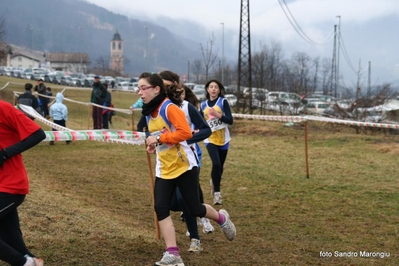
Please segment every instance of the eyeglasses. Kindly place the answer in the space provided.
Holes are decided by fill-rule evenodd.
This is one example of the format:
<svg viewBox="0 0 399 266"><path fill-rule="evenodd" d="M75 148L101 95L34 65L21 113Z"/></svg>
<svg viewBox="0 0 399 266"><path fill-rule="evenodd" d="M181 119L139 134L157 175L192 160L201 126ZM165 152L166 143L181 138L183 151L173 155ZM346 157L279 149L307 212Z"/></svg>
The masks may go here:
<svg viewBox="0 0 399 266"><path fill-rule="evenodd" d="M150 85L151 86L144 86L138 87L137 92L142 91L148 90L149 89L154 87Z"/></svg>

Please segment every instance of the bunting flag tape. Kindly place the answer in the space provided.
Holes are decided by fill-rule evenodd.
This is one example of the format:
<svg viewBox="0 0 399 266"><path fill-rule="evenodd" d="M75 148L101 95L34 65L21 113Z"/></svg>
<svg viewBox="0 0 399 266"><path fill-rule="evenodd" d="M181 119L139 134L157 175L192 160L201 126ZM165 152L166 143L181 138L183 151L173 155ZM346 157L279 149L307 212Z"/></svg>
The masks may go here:
<svg viewBox="0 0 399 266"><path fill-rule="evenodd" d="M89 140L102 140L107 142L111 142L113 141L121 143L128 143L132 142L140 144L144 144L145 137L145 133L141 132L127 131L112 131L90 130L79 130L77 131L45 131L46 135L45 141L66 141Z"/></svg>
<svg viewBox="0 0 399 266"><path fill-rule="evenodd" d="M141 132L122 130L72 130L68 128L58 125L46 119L38 113L32 107L24 105L17 105L21 110L33 117L37 119L41 122L59 131L45 131L46 137L45 141L65 141L88 140L94 140L101 141L109 143L116 143L134 145L141 145L145 144L145 133Z"/></svg>

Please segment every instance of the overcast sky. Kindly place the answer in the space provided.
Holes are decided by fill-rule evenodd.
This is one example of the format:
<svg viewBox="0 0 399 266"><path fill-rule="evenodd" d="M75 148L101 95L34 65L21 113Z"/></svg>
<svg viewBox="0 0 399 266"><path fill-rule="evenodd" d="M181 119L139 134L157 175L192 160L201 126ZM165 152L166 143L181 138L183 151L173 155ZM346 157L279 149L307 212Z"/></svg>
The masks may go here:
<svg viewBox="0 0 399 266"><path fill-rule="evenodd" d="M341 30L345 47L353 67L357 70L361 59L363 70L367 68L367 62L371 60L376 79L381 79L389 81L399 79L399 59L398 52L399 43L385 47L384 44L389 36L376 36L371 41L370 49L363 49L369 44L366 37L369 33L371 24L385 25L384 20L396 22L396 27L391 27L392 35L399 36L399 0L285 0L289 10L285 9L287 14L291 13L298 24L311 42L318 43L317 45L305 41L294 29L287 18L280 4L284 6L283 0L250 0L251 34L262 36L267 40L272 39L280 42L283 46L294 43L300 52L310 52L312 57L318 56L319 52L321 57L332 57L332 50L333 44L332 35L334 24L340 24L337 16L341 16ZM142 1L120 0L86 0L109 10L113 12L144 20L148 17L155 19L159 16L164 16L176 19L188 19L200 24L210 31L221 31L222 21L226 31L239 31L240 7L241 0L191 0L187 1L177 0L150 0ZM339 64L343 72L351 72L349 64L342 57ZM363 40L363 43L357 43L353 40ZM387 32L386 27L380 30ZM399 37L394 37L397 42ZM331 41L326 43L326 39Z"/></svg>

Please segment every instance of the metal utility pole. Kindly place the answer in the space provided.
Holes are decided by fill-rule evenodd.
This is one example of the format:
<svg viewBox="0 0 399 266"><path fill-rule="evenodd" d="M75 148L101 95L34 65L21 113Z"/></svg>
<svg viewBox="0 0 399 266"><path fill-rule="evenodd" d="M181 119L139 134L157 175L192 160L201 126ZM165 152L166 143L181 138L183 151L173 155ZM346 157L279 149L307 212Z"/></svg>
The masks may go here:
<svg viewBox="0 0 399 266"><path fill-rule="evenodd" d="M222 27L222 56L221 63L222 67L221 72L221 81L223 85L227 85L224 82L224 24L223 22L221 23Z"/></svg>
<svg viewBox="0 0 399 266"><path fill-rule="evenodd" d="M371 61L369 61L368 72L368 85L367 98L370 99L371 89Z"/></svg>
<svg viewBox="0 0 399 266"><path fill-rule="evenodd" d="M34 31L33 27L29 28L31 29L32 35L32 69L34 66Z"/></svg>
<svg viewBox="0 0 399 266"><path fill-rule="evenodd" d="M239 100L243 98L243 95L241 91L241 85L248 87L250 92L249 97L249 113L252 114L252 85L251 62L251 52L250 29L250 19L249 0L241 0L240 26L239 52L238 65L238 74L237 91ZM246 100L244 98L244 108L246 104Z"/></svg>
<svg viewBox="0 0 399 266"><path fill-rule="evenodd" d="M146 35L145 50L145 59L146 71L149 71L148 60L148 27L146 26L144 27L146 31Z"/></svg>
<svg viewBox="0 0 399 266"><path fill-rule="evenodd" d="M336 16L339 20L338 28L337 43L338 41L337 57L337 61L336 80L335 89L335 93L334 97L337 98L337 89L339 89L339 78L340 74L339 73L340 55L340 48L341 36L340 32L341 24L341 16Z"/></svg>
<svg viewBox="0 0 399 266"><path fill-rule="evenodd" d="M80 40L81 38L80 43L80 71L81 73L85 72L83 70L83 65L82 50L82 46L83 40L82 35L83 37L82 32L82 28L80 27L78 27L80 35Z"/></svg>
<svg viewBox="0 0 399 266"><path fill-rule="evenodd" d="M190 79L190 60L188 60L187 75L187 83L189 83Z"/></svg>
<svg viewBox="0 0 399 266"><path fill-rule="evenodd" d="M331 76L330 93L328 94L332 95L334 89L334 94L336 98L336 87L337 89L336 82L336 50L337 32L337 25L334 25L334 39L333 52L332 63L331 72Z"/></svg>

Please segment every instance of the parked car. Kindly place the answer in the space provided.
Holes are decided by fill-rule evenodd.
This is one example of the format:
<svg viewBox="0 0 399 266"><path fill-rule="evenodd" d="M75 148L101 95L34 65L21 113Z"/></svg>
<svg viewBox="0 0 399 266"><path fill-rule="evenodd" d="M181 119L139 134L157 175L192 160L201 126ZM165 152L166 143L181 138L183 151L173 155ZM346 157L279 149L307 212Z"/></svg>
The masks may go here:
<svg viewBox="0 0 399 266"><path fill-rule="evenodd" d="M267 98L267 108L282 113L296 114L302 109L303 105L301 101L301 96L295 93L276 91L272 92L269 92Z"/></svg>
<svg viewBox="0 0 399 266"><path fill-rule="evenodd" d="M5 74L5 66L0 66L0 76L6 75Z"/></svg>
<svg viewBox="0 0 399 266"><path fill-rule="evenodd" d="M61 76L59 76L55 75L53 78L52 82L53 84L57 84L60 85L61 83Z"/></svg>
<svg viewBox="0 0 399 266"><path fill-rule="evenodd" d="M53 83L53 79L56 77L52 74L48 74L44 75L44 82L51 83Z"/></svg>
<svg viewBox="0 0 399 266"><path fill-rule="evenodd" d="M133 90L131 91L137 92L138 90L138 82L129 82L128 89L129 90Z"/></svg>
<svg viewBox="0 0 399 266"><path fill-rule="evenodd" d="M233 94L227 94L224 96L229 103L229 105L233 107L234 106L236 105L237 101L237 97Z"/></svg>
<svg viewBox="0 0 399 266"><path fill-rule="evenodd" d="M11 74L14 69L13 67L5 67L4 69L5 75L11 77Z"/></svg>
<svg viewBox="0 0 399 266"><path fill-rule="evenodd" d="M130 83L125 81L123 82L121 82L117 84L116 89L121 90L129 90L129 85Z"/></svg>
<svg viewBox="0 0 399 266"><path fill-rule="evenodd" d="M311 115L319 115L319 116L323 115L325 111L330 105L329 103L321 101L316 101L318 102L310 102L304 106L303 110L302 111L303 113Z"/></svg>
<svg viewBox="0 0 399 266"><path fill-rule="evenodd" d="M193 90L193 92L196 96L199 101L201 102L205 100L206 100L206 93L204 89L198 89L200 90L196 89L198 90Z"/></svg>
<svg viewBox="0 0 399 266"><path fill-rule="evenodd" d="M192 91L194 87L194 86L198 84L195 83L184 83L184 85L185 85L191 89Z"/></svg>
<svg viewBox="0 0 399 266"><path fill-rule="evenodd" d="M79 77L76 81L75 86L78 87L84 87L84 78L79 79Z"/></svg>
<svg viewBox="0 0 399 266"><path fill-rule="evenodd" d="M192 90L194 91L198 90L202 90L205 91L205 84L197 84L193 86Z"/></svg>
<svg viewBox="0 0 399 266"><path fill-rule="evenodd" d="M92 78L88 77L84 79L84 87L92 87L94 80L94 78Z"/></svg>
<svg viewBox="0 0 399 266"><path fill-rule="evenodd" d="M332 118L345 119L351 119L353 118L353 114L340 107L340 106L336 104L333 104L328 107L328 108L324 110L323 115L323 116Z"/></svg>
<svg viewBox="0 0 399 266"><path fill-rule="evenodd" d="M371 108L355 108L352 112L354 119L356 119L358 121L366 122L377 123L382 122L383 118L382 113L375 108L373 107L369 107Z"/></svg>
<svg viewBox="0 0 399 266"><path fill-rule="evenodd" d="M63 76L65 77L61 77L61 85L70 86L75 86L75 85L71 77L67 76Z"/></svg>

